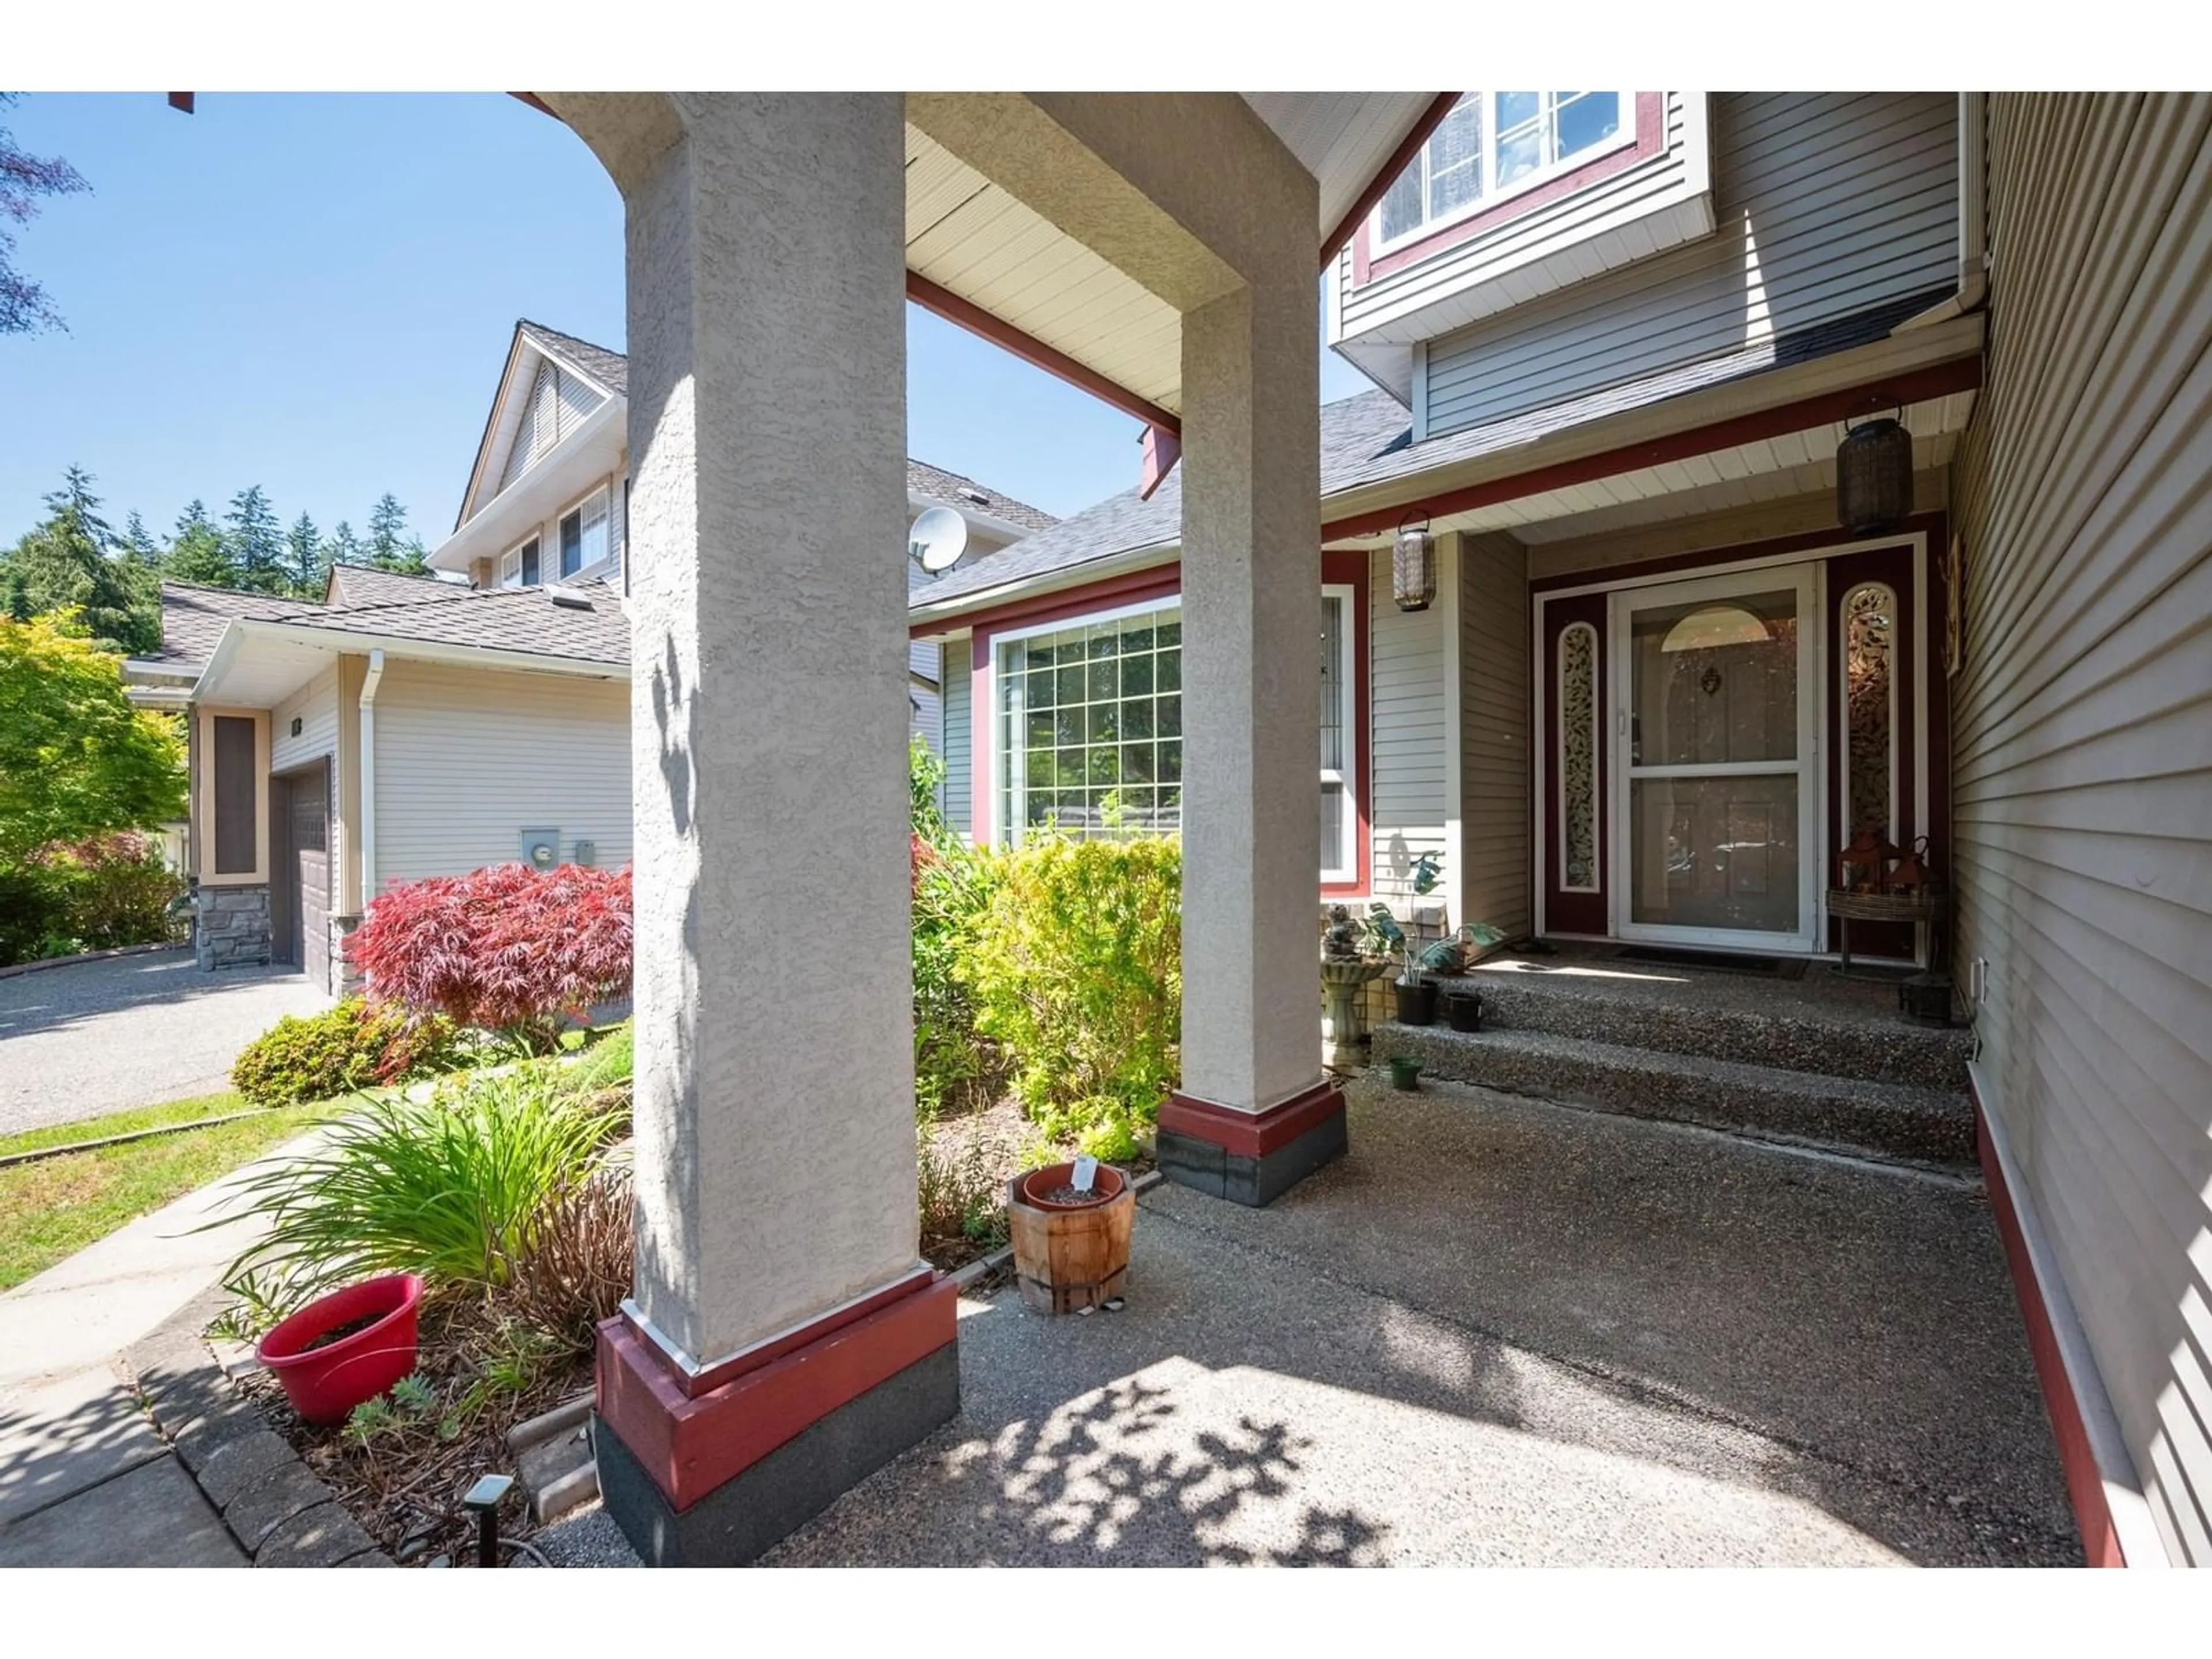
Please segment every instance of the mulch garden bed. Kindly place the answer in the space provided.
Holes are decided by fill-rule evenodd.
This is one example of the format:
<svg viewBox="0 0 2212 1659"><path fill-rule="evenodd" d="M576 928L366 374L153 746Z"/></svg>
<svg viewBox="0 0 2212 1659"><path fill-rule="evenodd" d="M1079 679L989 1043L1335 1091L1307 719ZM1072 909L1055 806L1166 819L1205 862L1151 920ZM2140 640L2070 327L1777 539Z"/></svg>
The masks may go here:
<svg viewBox="0 0 2212 1659"><path fill-rule="evenodd" d="M591 1353L558 1351L477 1297L433 1297L422 1304L418 1376L428 1387L427 1397L406 1386L371 1407L368 1423L325 1428L307 1425L294 1413L273 1375L257 1369L237 1379L237 1385L380 1547L402 1565L474 1565L475 1518L460 1506L459 1498L483 1474L514 1472L515 1456L505 1440L509 1430L590 1387ZM523 1504L511 1504L501 1510L501 1537L527 1540L536 1530Z"/></svg>

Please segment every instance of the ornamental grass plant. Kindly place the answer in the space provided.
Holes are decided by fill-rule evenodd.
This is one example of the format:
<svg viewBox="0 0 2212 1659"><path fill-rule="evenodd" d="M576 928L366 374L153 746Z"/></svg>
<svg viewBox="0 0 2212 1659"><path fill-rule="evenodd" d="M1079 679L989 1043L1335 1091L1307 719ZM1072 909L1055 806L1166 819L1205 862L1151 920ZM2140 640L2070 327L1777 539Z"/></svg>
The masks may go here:
<svg viewBox="0 0 2212 1659"><path fill-rule="evenodd" d="M565 1091L554 1076L535 1067L483 1074L441 1086L424 1099L362 1098L350 1109L320 1123L321 1142L304 1157L257 1167L240 1180L238 1204L268 1222L266 1236L240 1255L228 1275L233 1283L252 1283L276 1311L287 1311L339 1285L382 1273L422 1273L433 1289L502 1290L543 1243L548 1218L571 1193L592 1182L611 1161L611 1146L628 1128L627 1109L606 1094Z"/></svg>

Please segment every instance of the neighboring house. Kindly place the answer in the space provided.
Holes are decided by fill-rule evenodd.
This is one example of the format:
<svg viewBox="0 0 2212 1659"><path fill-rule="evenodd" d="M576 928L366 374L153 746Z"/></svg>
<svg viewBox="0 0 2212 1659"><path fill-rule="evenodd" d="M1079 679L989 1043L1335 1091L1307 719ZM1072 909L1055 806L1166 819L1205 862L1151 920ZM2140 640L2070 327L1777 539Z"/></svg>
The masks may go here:
<svg viewBox="0 0 2212 1659"><path fill-rule="evenodd" d="M1328 273L1328 340L1382 386L1322 410L1322 897L1382 899L1410 914L1419 856L1442 855L1431 922L1489 921L1507 931L1811 954L1834 947L1820 900L1834 853L1869 824L1900 846L1925 835L1939 866L1949 858L1940 592L1951 458L1980 385L1983 319L1954 314L1961 282L1979 283L1979 202L1960 191L1961 100L1954 95L1623 93L1466 94ZM951 796L978 841L1004 841L1030 824L1176 823L1179 805L1178 472L1151 497L1117 496L916 596L913 634L944 650ZM1850 419L1897 406L1912 435L1917 512L1897 529L1865 538L1837 528L1834 452ZM1431 531L1440 581L1425 611L1393 602L1392 543L1401 523ZM1854 948L1911 954L1911 938L1867 928ZM1086 683L1039 672L1047 657L1093 663Z"/></svg>
<svg viewBox="0 0 2212 1659"><path fill-rule="evenodd" d="M198 889L195 945L202 967L283 960L336 991L344 981L341 943L369 899L390 884L513 860L621 865L631 858L629 629L625 610L626 364L620 355L528 322L518 324L453 534L430 556L433 578L337 566L319 604L165 582L161 652L125 665L135 702L188 712L191 812L183 836L183 870ZM910 512L943 505L961 513L968 536L957 575L1051 519L961 476L909 462ZM915 647L909 692L915 730L941 744L934 650ZM931 586L908 561L914 592Z"/></svg>

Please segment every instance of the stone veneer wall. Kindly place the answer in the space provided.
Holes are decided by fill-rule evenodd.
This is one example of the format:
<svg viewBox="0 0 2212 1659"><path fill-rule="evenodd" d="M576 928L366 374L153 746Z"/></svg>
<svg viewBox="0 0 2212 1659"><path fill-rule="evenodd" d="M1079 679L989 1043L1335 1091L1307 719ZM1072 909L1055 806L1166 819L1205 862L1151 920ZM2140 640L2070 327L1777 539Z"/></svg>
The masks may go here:
<svg viewBox="0 0 2212 1659"><path fill-rule="evenodd" d="M346 945L353 932L360 926L360 915L332 915L328 918L329 957L332 981L329 988L333 995L342 1000L360 994L366 985L365 975L347 955Z"/></svg>
<svg viewBox="0 0 2212 1659"><path fill-rule="evenodd" d="M239 965L266 965L271 959L270 893L266 884L198 888L192 943L199 968L209 970Z"/></svg>

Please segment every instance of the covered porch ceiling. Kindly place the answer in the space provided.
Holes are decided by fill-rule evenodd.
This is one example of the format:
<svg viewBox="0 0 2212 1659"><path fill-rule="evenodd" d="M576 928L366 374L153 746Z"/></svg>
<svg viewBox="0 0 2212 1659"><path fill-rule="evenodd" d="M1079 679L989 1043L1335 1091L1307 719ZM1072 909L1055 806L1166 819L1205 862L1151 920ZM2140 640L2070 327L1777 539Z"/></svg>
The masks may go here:
<svg viewBox="0 0 2212 1659"><path fill-rule="evenodd" d="M1182 407L1181 319L1176 308L910 123L906 127L906 252L911 297L1036 361L1054 356L1105 384L1091 387L1143 420L1161 413L1179 420ZM1331 238L1395 176L1441 94L1418 93L1247 93L1243 100L1318 180L1319 211L1314 231L1316 277Z"/></svg>

